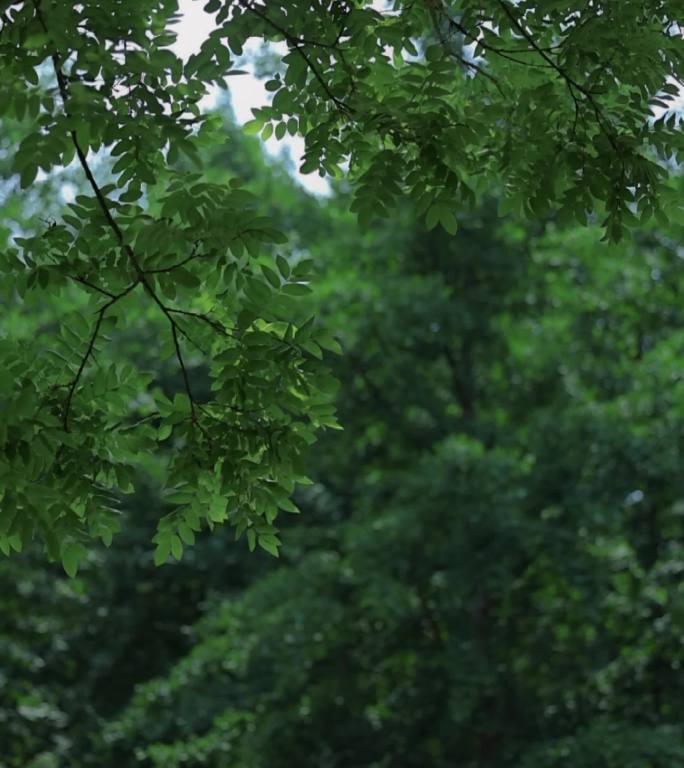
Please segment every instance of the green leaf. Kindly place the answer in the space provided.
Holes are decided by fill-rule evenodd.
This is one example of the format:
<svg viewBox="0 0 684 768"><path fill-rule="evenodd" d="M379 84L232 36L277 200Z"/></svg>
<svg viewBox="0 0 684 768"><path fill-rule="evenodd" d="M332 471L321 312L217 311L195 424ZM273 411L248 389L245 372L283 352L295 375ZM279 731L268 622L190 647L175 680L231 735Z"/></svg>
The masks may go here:
<svg viewBox="0 0 684 768"><path fill-rule="evenodd" d="M278 499L278 507L283 510L290 513L295 514L300 514L299 508L287 497L282 497Z"/></svg>
<svg viewBox="0 0 684 768"><path fill-rule="evenodd" d="M76 542L68 542L63 545L61 552L61 558L63 567L65 571L70 578L74 578L77 574L80 565L87 555L87 551L84 546Z"/></svg>
<svg viewBox="0 0 684 768"><path fill-rule="evenodd" d="M254 119L244 124L242 129L245 134L249 136L256 135L261 132L264 124L260 119Z"/></svg>
<svg viewBox="0 0 684 768"><path fill-rule="evenodd" d="M225 521L227 517L226 507L227 509L227 500L219 496L214 496L210 503L208 511L208 517L212 522L221 523Z"/></svg>
<svg viewBox="0 0 684 768"><path fill-rule="evenodd" d="M280 279L274 270L265 265L261 265L261 270L264 275L271 285L275 288L279 288L281 283Z"/></svg>
<svg viewBox="0 0 684 768"><path fill-rule="evenodd" d="M278 254L276 257L276 261L278 269L283 278L287 280L290 275L290 268L288 263L286 259L282 255Z"/></svg>
<svg viewBox="0 0 684 768"><path fill-rule="evenodd" d="M155 550L154 557L154 564L158 567L166 563L171 552L171 543L169 538L163 538L158 544Z"/></svg>
<svg viewBox="0 0 684 768"><path fill-rule="evenodd" d="M311 287L306 283L297 282L299 283L288 283L282 286L281 290L284 294L292 296L302 296L307 295L311 293Z"/></svg>
<svg viewBox="0 0 684 768"><path fill-rule="evenodd" d="M25 166L21 171L20 176L20 184L22 189L28 188L34 181L37 175L38 167L32 164L30 164Z"/></svg>
<svg viewBox="0 0 684 768"><path fill-rule="evenodd" d="M425 219L426 227L429 231L435 228L435 227L440 220L441 207L437 204L432 204L427 212Z"/></svg>
<svg viewBox="0 0 684 768"><path fill-rule="evenodd" d="M456 218L452 211L449 210L442 206L440 209L439 219L442 225L447 232L452 235L456 234L458 227L458 223Z"/></svg>
<svg viewBox="0 0 684 768"><path fill-rule="evenodd" d="M183 550L183 546L181 541L178 536L175 535L170 538L170 543L171 553L176 560L179 561L182 559Z"/></svg>
<svg viewBox="0 0 684 768"><path fill-rule="evenodd" d="M279 557L279 540L274 535L262 535L258 536L258 545L274 557Z"/></svg>
<svg viewBox="0 0 684 768"><path fill-rule="evenodd" d="M32 34L25 39L24 46L30 50L34 50L43 47L49 40L48 35L41 32Z"/></svg>

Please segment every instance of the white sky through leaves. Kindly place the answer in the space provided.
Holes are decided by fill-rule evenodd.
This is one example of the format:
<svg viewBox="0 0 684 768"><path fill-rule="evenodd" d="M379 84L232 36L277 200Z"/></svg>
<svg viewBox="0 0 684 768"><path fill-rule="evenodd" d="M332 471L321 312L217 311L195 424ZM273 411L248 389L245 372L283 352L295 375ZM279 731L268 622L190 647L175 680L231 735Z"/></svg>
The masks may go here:
<svg viewBox="0 0 684 768"><path fill-rule="evenodd" d="M204 0L179 0L179 10L183 17L176 29L178 37L173 49L179 57L185 60L199 49L203 41L214 27L213 16L203 12ZM226 78L230 87L230 96L237 121L242 124L253 118L251 108L265 105L268 100L268 94L260 80L250 74ZM294 174L298 181L309 191L316 194L326 194L330 191L328 182L316 173L304 175L297 173L296 169L300 164L304 146L303 138L287 136L279 141L273 136L264 143L269 154L276 156L284 150L290 154L294 162ZM205 103L207 108L216 102L218 89L215 87ZM241 65L240 69L250 69L249 65Z"/></svg>

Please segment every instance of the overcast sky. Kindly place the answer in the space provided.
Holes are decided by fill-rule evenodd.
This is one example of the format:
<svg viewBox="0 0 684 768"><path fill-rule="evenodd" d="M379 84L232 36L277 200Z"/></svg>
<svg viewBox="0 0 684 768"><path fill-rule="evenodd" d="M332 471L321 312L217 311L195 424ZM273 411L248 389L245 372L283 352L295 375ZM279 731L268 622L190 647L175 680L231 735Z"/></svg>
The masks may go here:
<svg viewBox="0 0 684 768"><path fill-rule="evenodd" d="M175 52L183 59L198 51L202 43L214 26L213 21L214 17L203 11L204 2L197 0L179 0L179 6L183 19L177 28L178 40L174 47ZM249 74L227 78L230 88L230 94L234 111L238 122L243 123L253 118L251 108L267 104L267 93L261 81ZM280 142L273 136L264 144L271 155L278 155L285 148L289 151L298 167L304 145L303 138L287 136ZM316 173L303 175L296 173L296 177L305 188L317 194L324 194L329 191L328 182ZM214 89L204 106L209 107L215 102L218 89ZM249 68L241 65L241 69Z"/></svg>

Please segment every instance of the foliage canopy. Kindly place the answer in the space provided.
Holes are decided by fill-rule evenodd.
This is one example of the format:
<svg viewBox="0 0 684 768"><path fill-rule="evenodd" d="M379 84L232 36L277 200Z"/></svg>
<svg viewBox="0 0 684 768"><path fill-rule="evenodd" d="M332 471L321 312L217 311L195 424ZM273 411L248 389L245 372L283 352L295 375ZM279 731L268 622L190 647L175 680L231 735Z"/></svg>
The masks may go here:
<svg viewBox="0 0 684 768"><path fill-rule="evenodd" d="M245 131L305 136L303 171L340 176L345 165L356 187L351 207L366 226L406 195L427 224L456 232L458 211L491 189L502 189L502 209L537 217L556 210L558 222L600 220L609 240L616 241L633 222L678 215L666 172L684 149L670 109L684 65L678 0L599 2L573 0L458 2L403 0L382 4L355 1L211 0L203 6L217 23L197 54L182 62L173 52L176 0L86 0L80 3L29 0L2 3L0 117L23 135L11 164L25 190L41 185L38 174L79 170L82 192L65 207L50 199L43 223L15 221L0 260L4 292L21 298L13 310L21 318L31 306L45 306L44 322L7 327L1 337L0 416L0 548L19 551L36 533L69 573L75 573L92 536L109 544L118 527L118 493L132 490L136 466L154 463L161 447L172 450L164 474L170 511L158 522L156 562L179 556L201 528L227 522L274 555L280 544L274 524L278 510L297 511L288 496L305 479L302 458L318 427L337 427L332 400L336 385L322 357L340 349L334 334L314 323L307 297L312 264L306 245L293 249L237 173L217 183L202 168L202 151L223 139L217 117L202 113L198 105L207 88L239 73L238 62L250 37L284 44L266 66L272 101L257 110ZM153 358L174 359L179 386L164 391L149 371ZM119 352L148 319L159 334L140 345L133 364ZM209 365L211 388L199 394L190 362L195 354ZM58 295L69 309L49 312Z"/></svg>
<svg viewBox="0 0 684 768"><path fill-rule="evenodd" d="M335 329L346 352L329 363L341 384L335 399L345 431L324 433L306 461L313 484L295 492L302 517L285 517L280 559L226 545L222 535L201 537L173 567L154 568L148 542L164 503L159 484L166 470L149 462L136 476L136 491L122 500L122 531L109 548L92 547L74 580L33 547L0 563L0 714L1 768L158 768L426 768L684 768L684 676L684 479L681 472L684 428L682 225L651 225L616 245L600 245L601 229L499 218L491 198L472 211L460 211L457 235L425 230L407 204L367 232L358 231L344 189L323 203L306 195L280 167L266 167L256 142L225 121L226 143L213 145L205 160L212 183L239 173L289 240L319 253L312 305L321 328ZM135 332L116 341L121 358L135 365L166 321L156 313L133 318ZM178 379L176 362L157 358L148 364L160 389L170 391ZM197 396L209 391L210 369L189 356ZM46 323L44 306L25 307L22 321Z"/></svg>

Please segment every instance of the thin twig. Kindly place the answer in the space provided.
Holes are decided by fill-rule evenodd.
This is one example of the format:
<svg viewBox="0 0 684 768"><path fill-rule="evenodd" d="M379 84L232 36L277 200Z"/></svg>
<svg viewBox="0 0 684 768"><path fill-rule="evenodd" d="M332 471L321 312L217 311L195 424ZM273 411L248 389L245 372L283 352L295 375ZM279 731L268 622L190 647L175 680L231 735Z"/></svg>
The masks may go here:
<svg viewBox="0 0 684 768"><path fill-rule="evenodd" d="M229 330L218 321L203 313L168 307L164 307L168 313L177 314L201 320L211 326L215 330L223 334L228 336L232 335Z"/></svg>
<svg viewBox="0 0 684 768"><path fill-rule="evenodd" d="M162 268L148 269L144 270L146 274L158 274L171 272L181 267L195 259L204 258L210 254L198 254L197 250L199 246L199 240L194 245L190 255L179 262L171 266Z"/></svg>
<svg viewBox="0 0 684 768"><path fill-rule="evenodd" d="M67 276L71 279L92 289L110 298L114 298L115 294L94 284L83 278L77 275L68 274Z"/></svg>
<svg viewBox="0 0 684 768"><path fill-rule="evenodd" d="M305 62L310 70L325 92L327 96L336 106L341 111L349 115L355 111L343 100L336 96L331 90L329 86L300 43L300 41L279 24L271 19L264 13L243 0L239 0L241 6L262 20L282 35L298 53Z"/></svg>
<svg viewBox="0 0 684 768"><path fill-rule="evenodd" d="M458 61L464 66L480 74L493 83L501 95L504 96L503 91L497 79L490 73L473 61L469 60L455 51L450 49L451 41L443 38L439 30L437 30L437 33L444 51L451 57Z"/></svg>
<svg viewBox="0 0 684 768"><path fill-rule="evenodd" d="M447 20L450 25L454 27L474 43L478 46L499 56L500 57L513 62L519 65L537 68L550 68L545 64L541 64L520 60L508 54L505 49L500 49L487 43L480 37L474 35L458 21L447 15Z"/></svg>
<svg viewBox="0 0 684 768"><path fill-rule="evenodd" d="M110 432L119 430L121 431L134 429L152 419L161 418L161 415L158 410L143 417L137 421L131 424L125 424L123 420L116 423L106 429Z"/></svg>
<svg viewBox="0 0 684 768"><path fill-rule="evenodd" d="M595 100L590 90L575 80L553 59L543 50L539 47L534 38L511 10L505 0L496 0L513 24L539 54L558 74L566 83L571 93L573 86L582 94L592 107L599 127L608 140L611 146L620 159L622 166L622 174L625 175L624 163L620 149L610 128L606 126L604 115Z"/></svg>
<svg viewBox="0 0 684 768"><path fill-rule="evenodd" d="M113 216L106 198L98 184L90 168L85 154L79 143L76 132L72 130L70 135L81 166L92 189L107 223L130 260L137 274L137 280L122 293L112 297L98 312L98 319L87 350L76 377L70 388L64 420L65 430L68 423L68 413L74 392L87 361L91 355L106 310L139 283L143 284L144 288L166 317L170 324L177 358L179 363L190 402L192 421L196 421L195 404L190 387L188 373L183 359L178 337L179 333L189 338L188 334L176 323L170 311L159 298L148 280L131 247L124 239L123 233ZM58 54L54 53L51 57L66 115L69 116L68 107L68 92L66 79L61 69ZM40 0L33 0L36 15L45 33L50 34L40 9Z"/></svg>
<svg viewBox="0 0 684 768"><path fill-rule="evenodd" d="M172 333L176 356L182 372L185 387L189 400L191 412L191 418L193 423L196 421L195 402L190 385L189 378L182 354L179 342L177 328L175 323L172 323Z"/></svg>
<svg viewBox="0 0 684 768"><path fill-rule="evenodd" d="M129 293L137 286L138 282L136 281L119 294L115 295L98 310L97 315L97 319L90 337L86 351L82 358L76 374L70 384L64 409L63 418L63 422L64 430L68 432L68 420L73 398L77 387L84 371L88 361L93 354L94 346L98 337L102 322L108 309L114 304Z"/></svg>

